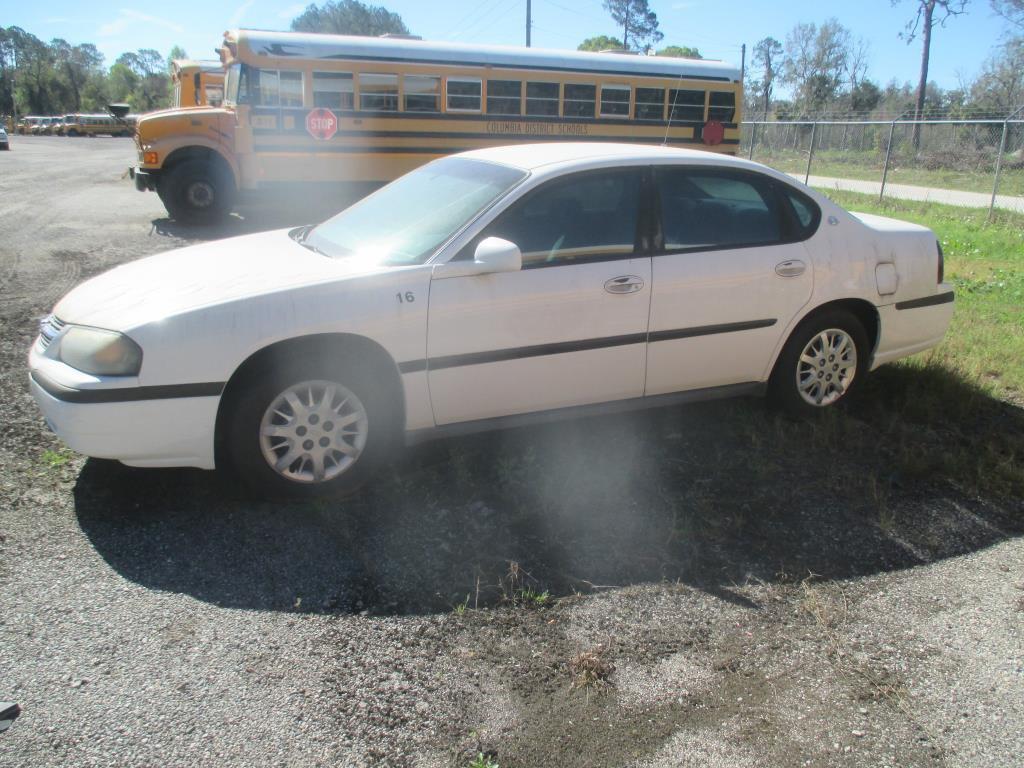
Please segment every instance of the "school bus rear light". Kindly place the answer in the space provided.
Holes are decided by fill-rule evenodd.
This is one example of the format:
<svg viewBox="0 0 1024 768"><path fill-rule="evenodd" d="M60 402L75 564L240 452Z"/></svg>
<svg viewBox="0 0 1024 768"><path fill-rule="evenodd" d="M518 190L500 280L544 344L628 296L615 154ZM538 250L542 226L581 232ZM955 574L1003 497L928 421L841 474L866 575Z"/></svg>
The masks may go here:
<svg viewBox="0 0 1024 768"><path fill-rule="evenodd" d="M149 165L154 165L158 164L158 152L145 152L143 156L143 160L144 164Z"/></svg>

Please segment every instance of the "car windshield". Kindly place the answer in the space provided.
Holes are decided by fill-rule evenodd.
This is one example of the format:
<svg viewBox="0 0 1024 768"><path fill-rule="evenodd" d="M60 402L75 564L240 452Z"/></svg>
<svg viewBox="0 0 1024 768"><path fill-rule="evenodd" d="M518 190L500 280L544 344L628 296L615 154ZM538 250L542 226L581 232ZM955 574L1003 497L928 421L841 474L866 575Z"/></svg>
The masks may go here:
<svg viewBox="0 0 1024 768"><path fill-rule="evenodd" d="M304 242L333 258L358 258L372 263L392 265L422 264L449 238L487 207L526 177L525 171L498 164L458 157L440 159L407 174L311 230Z"/></svg>

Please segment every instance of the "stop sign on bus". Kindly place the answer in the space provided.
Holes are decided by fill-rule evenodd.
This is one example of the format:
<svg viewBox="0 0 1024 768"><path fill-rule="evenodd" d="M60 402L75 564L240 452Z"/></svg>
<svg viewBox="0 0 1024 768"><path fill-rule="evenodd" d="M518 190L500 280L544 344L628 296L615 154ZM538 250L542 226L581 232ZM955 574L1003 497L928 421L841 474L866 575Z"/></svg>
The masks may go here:
<svg viewBox="0 0 1024 768"><path fill-rule="evenodd" d="M338 120L335 114L331 110L324 108L316 108L307 113L305 121L306 129L313 138L321 140L329 140L336 134L338 126Z"/></svg>

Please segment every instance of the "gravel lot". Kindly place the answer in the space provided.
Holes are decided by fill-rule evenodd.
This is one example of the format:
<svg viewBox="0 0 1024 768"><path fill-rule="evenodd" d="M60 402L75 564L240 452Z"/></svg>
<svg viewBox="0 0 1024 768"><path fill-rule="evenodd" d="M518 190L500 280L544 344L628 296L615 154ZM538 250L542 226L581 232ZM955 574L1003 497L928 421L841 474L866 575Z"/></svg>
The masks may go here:
<svg viewBox="0 0 1024 768"><path fill-rule="evenodd" d="M807 455L749 462L751 445L772 456L773 434L758 405L729 403L565 424L426 445L406 454L361 496L348 502L286 505L248 501L212 472L131 469L72 455L46 430L27 391L25 357L40 317L77 282L127 260L211 238L302 222L310 212L252 213L215 230L189 230L167 220L155 194L137 194L123 174L134 154L130 140L14 136L11 153L0 153L0 522L0 700L18 701L25 711L0 740L3 766L467 765L480 751L502 768L550 766L1011 766L1024 755L1024 504L963 494L948 483L908 480L886 504L886 516L866 512L865 488L842 483L849 462L839 441L818 443ZM1022 429L1021 409L993 402L996 429ZM876 398L901 385L898 375L880 370ZM828 492L813 492L815 477L839 478Z"/></svg>

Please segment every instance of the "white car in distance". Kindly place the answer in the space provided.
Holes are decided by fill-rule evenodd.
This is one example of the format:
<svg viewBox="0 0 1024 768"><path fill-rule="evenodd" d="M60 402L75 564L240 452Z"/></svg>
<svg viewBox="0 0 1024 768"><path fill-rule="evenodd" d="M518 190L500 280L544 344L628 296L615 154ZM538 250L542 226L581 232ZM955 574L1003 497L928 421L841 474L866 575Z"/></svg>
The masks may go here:
<svg viewBox="0 0 1024 768"><path fill-rule="evenodd" d="M52 429L76 452L144 467L228 465L265 492L318 494L353 491L396 442L557 417L766 391L789 411L812 412L843 400L871 368L937 345L951 320L954 292L943 280L943 253L930 229L876 216L847 213L827 198L760 164L704 152L629 145L559 143L500 147L445 157L413 171L318 226L251 235L176 250L120 266L73 289L43 322L29 359L31 390Z"/></svg>

